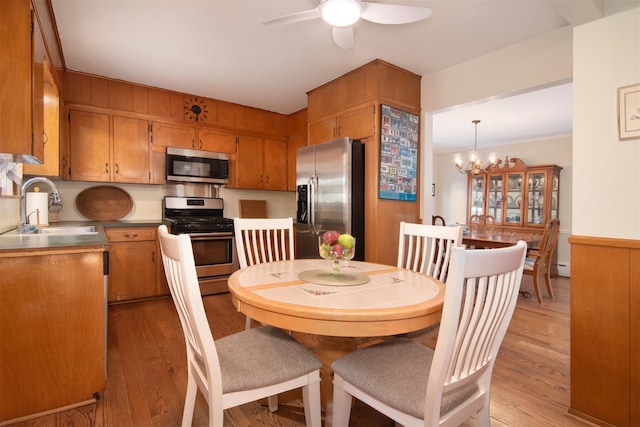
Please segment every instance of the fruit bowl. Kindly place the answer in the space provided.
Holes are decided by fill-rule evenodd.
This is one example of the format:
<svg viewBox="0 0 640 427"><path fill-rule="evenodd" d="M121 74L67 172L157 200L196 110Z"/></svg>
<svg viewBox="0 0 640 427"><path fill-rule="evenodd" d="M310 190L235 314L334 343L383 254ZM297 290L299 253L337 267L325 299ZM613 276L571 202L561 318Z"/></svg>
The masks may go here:
<svg viewBox="0 0 640 427"><path fill-rule="evenodd" d="M319 238L319 255L324 259L333 261L333 268L332 275L335 277L341 277L340 266L340 260L349 260L353 259L355 252L356 239L349 234L344 233L342 234L332 230L326 232L321 236Z"/></svg>

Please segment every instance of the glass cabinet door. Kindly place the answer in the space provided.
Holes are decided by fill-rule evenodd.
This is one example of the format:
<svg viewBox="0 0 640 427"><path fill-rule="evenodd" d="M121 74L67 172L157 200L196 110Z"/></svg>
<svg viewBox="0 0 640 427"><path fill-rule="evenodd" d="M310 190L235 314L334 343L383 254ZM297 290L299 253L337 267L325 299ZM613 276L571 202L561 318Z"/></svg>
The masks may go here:
<svg viewBox="0 0 640 427"><path fill-rule="evenodd" d="M544 197L545 179L546 174L544 172L540 173L530 173L528 176L528 196L527 219L527 224L541 225L543 223L545 206L544 205L545 201Z"/></svg>
<svg viewBox="0 0 640 427"><path fill-rule="evenodd" d="M479 175L472 177L470 181L472 190L471 191L471 198L470 202L471 206L470 215L484 215L484 202L485 180L484 176Z"/></svg>
<svg viewBox="0 0 640 427"><path fill-rule="evenodd" d="M521 223L521 216L523 201L522 202L523 186L523 173L508 173L507 178L506 205L505 220L505 224L517 225Z"/></svg>
<svg viewBox="0 0 640 427"><path fill-rule="evenodd" d="M550 214L552 219L556 219L560 217L558 215L559 203L559 175L554 174L552 177L551 201L551 210Z"/></svg>
<svg viewBox="0 0 640 427"><path fill-rule="evenodd" d="M493 216L497 224L502 222L503 202L503 175L489 175L489 183L488 194L489 198L488 205L487 214Z"/></svg>

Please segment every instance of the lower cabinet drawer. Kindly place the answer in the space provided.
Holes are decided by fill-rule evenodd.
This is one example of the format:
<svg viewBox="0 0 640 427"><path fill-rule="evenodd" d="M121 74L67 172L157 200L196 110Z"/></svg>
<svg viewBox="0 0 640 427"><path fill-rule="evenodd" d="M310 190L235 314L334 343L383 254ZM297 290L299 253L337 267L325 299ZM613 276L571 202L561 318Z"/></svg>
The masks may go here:
<svg viewBox="0 0 640 427"><path fill-rule="evenodd" d="M157 228L153 227L144 227L142 228L106 228L105 231L110 242L118 242L141 241L156 241Z"/></svg>

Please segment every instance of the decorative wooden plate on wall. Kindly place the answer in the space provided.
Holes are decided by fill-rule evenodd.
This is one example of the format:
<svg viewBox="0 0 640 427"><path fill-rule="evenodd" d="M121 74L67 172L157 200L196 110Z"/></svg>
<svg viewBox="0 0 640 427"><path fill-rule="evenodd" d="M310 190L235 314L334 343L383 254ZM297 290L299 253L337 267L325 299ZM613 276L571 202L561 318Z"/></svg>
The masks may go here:
<svg viewBox="0 0 640 427"><path fill-rule="evenodd" d="M79 212L84 216L90 219L101 221L111 221L120 219L129 214L133 208L133 201L129 193L119 187L111 186L95 186L83 190L76 198L76 206Z"/></svg>

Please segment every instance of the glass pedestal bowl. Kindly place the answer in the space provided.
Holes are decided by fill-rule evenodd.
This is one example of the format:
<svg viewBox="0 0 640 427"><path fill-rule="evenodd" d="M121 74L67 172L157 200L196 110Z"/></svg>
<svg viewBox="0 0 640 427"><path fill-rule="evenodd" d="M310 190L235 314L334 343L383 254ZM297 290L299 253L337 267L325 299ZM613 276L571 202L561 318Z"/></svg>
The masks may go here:
<svg viewBox="0 0 640 427"><path fill-rule="evenodd" d="M327 244L322 242L322 237L319 238L319 255L324 259L333 261L332 277L339 280L342 276L340 268L340 260L350 260L354 257L355 253L356 239L352 237L351 242L347 242L344 246L339 243L332 245Z"/></svg>

